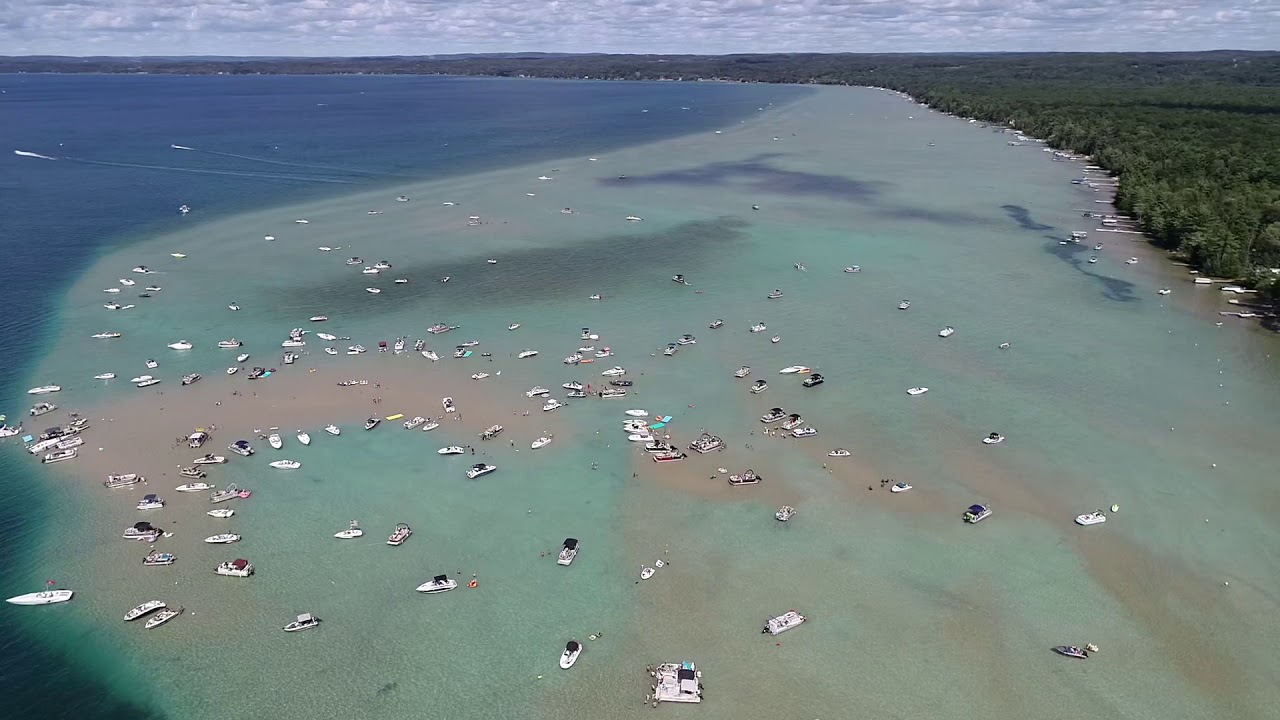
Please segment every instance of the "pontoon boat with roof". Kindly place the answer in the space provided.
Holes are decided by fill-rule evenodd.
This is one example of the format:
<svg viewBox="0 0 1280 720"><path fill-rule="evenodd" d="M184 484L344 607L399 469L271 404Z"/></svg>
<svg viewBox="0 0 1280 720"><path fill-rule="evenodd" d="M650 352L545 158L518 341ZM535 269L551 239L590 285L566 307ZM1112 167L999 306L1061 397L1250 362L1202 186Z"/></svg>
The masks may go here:
<svg viewBox="0 0 1280 720"><path fill-rule="evenodd" d="M295 621L289 623L282 629L286 632L295 632L309 629L317 627L322 620L309 613L304 613L297 616Z"/></svg>
<svg viewBox="0 0 1280 720"><path fill-rule="evenodd" d="M749 389L749 393L758 394L768 389L768 385L765 380L761 379L754 382L752 386Z"/></svg>
<svg viewBox="0 0 1280 720"><path fill-rule="evenodd" d="M561 402L557 399L551 397L542 407L542 411L547 412L553 411L566 406L566 404Z"/></svg>
<svg viewBox="0 0 1280 720"><path fill-rule="evenodd" d="M398 546L403 544L413 533L411 527L404 523L397 523L392 533L387 540L387 544L393 546Z"/></svg>
<svg viewBox="0 0 1280 720"><path fill-rule="evenodd" d="M824 377L818 373L814 373L802 381L802 387L812 387L824 383Z"/></svg>
<svg viewBox="0 0 1280 720"><path fill-rule="evenodd" d="M980 504L976 504L970 506L966 511L963 516L964 521L971 524L976 523L990 516L992 511L989 507Z"/></svg>
<svg viewBox="0 0 1280 720"><path fill-rule="evenodd" d="M690 448L695 451L701 454L705 454L725 448L725 443L721 437L708 433L704 432L696 439L690 443Z"/></svg>
<svg viewBox="0 0 1280 720"><path fill-rule="evenodd" d="M248 577L254 573L254 569L251 563L244 559L236 559L236 560L219 564L215 569L215 573L220 575L236 577Z"/></svg>
<svg viewBox="0 0 1280 720"><path fill-rule="evenodd" d="M1100 510L1095 511L1078 516L1074 519L1076 523L1083 526L1087 526L1105 523L1107 519L1106 515Z"/></svg>
<svg viewBox="0 0 1280 720"><path fill-rule="evenodd" d="M143 562L144 566L160 566L171 565L176 562L176 556L171 553L163 552L152 552L144 557Z"/></svg>
<svg viewBox="0 0 1280 720"><path fill-rule="evenodd" d="M757 474L753 470L749 469L740 474L729 475L728 483L735 486L757 484L763 479Z"/></svg>
<svg viewBox="0 0 1280 720"><path fill-rule="evenodd" d="M811 437L816 435L817 431L815 428L806 426L806 427L797 428L791 432L792 437L798 438Z"/></svg>
<svg viewBox="0 0 1280 720"><path fill-rule="evenodd" d="M701 672L696 670L694 663L690 662L663 663L649 671L654 680L651 697L654 705L663 702L700 703L702 698Z"/></svg>
<svg viewBox="0 0 1280 720"><path fill-rule="evenodd" d="M68 460L75 459L79 453L74 447L69 449L57 450L51 453L46 454L42 459L42 463L47 464L51 464Z"/></svg>
<svg viewBox="0 0 1280 720"><path fill-rule="evenodd" d="M404 422L403 425L406 430L413 430L421 426L426 423L426 418L422 416L415 416L412 418Z"/></svg>

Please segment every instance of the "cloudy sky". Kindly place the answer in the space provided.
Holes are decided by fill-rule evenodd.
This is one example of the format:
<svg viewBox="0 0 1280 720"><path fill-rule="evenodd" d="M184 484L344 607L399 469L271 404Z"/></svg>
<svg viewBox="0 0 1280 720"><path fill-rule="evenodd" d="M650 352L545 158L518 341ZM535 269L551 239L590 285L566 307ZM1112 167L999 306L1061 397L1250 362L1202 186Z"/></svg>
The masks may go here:
<svg viewBox="0 0 1280 720"><path fill-rule="evenodd" d="M0 54L135 55L347 55L522 51L715 53L795 51L1155 50L1234 49L1275 49L1280 46L1280 0L156 0L0 0Z"/></svg>

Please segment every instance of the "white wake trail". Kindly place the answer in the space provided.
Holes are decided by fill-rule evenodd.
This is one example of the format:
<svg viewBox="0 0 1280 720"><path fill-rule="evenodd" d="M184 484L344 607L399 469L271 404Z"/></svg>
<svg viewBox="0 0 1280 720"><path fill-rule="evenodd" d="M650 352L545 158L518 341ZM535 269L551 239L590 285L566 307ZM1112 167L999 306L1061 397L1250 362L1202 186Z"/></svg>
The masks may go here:
<svg viewBox="0 0 1280 720"><path fill-rule="evenodd" d="M14 154L19 156L30 157L48 160L56 160L57 158L52 157L29 151L19 150L14 150Z"/></svg>

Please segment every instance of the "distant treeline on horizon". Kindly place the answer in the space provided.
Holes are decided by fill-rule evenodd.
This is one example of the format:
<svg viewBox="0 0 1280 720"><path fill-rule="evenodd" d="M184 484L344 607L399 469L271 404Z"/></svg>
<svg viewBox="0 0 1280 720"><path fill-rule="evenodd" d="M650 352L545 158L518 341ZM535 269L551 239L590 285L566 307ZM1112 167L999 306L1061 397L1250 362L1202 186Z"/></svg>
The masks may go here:
<svg viewBox="0 0 1280 720"><path fill-rule="evenodd" d="M1119 178L1118 209L1138 218L1151 239L1207 273L1244 280L1280 294L1280 245L1280 52L1222 51L1180 53L1008 53L908 54L576 55L531 53L405 57L301 58L234 58L0 57L0 73L303 74L413 74L613 80L719 81L874 86L902 91L940 111L1014 127L1059 148L1090 156Z"/></svg>

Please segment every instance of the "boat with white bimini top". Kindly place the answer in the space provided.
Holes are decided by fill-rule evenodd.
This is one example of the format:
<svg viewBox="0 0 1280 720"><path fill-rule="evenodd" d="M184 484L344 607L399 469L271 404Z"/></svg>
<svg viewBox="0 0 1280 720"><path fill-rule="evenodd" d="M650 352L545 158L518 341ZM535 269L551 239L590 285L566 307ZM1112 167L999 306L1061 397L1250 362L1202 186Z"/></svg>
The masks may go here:
<svg viewBox="0 0 1280 720"><path fill-rule="evenodd" d="M309 613L304 613L297 616L295 620L283 627L284 632L296 632L317 627L320 623L321 619Z"/></svg>
<svg viewBox="0 0 1280 720"><path fill-rule="evenodd" d="M496 466L483 463L478 463L470 467L466 472L467 479L476 479L481 476L486 475L496 470Z"/></svg>
<svg viewBox="0 0 1280 720"><path fill-rule="evenodd" d="M640 580L646 580L652 577L655 572L654 568L645 566L647 567L642 567L640 575Z"/></svg>
<svg viewBox="0 0 1280 720"><path fill-rule="evenodd" d="M411 536L413 532L410 526L404 523L397 523L392 533L389 537L386 544L393 546L397 546L401 545Z"/></svg>
<svg viewBox="0 0 1280 720"><path fill-rule="evenodd" d="M701 703L703 689L700 680L703 674L697 670L693 662L663 663L651 669L649 674L655 679L651 689L651 701L655 705L662 702Z"/></svg>
<svg viewBox="0 0 1280 720"><path fill-rule="evenodd" d="M232 533L223 533L210 536L204 539L204 543L215 544L232 544L240 541L241 537L240 535Z"/></svg>
<svg viewBox="0 0 1280 720"><path fill-rule="evenodd" d="M423 583L416 588L416 591L425 594L432 594L444 592L454 589L458 586L458 582L442 574L434 577L433 579Z"/></svg>
<svg viewBox="0 0 1280 720"><path fill-rule="evenodd" d="M241 347L243 343L237 339L231 338L232 339L219 341L216 347L223 349L232 349Z"/></svg>
<svg viewBox="0 0 1280 720"><path fill-rule="evenodd" d="M708 433L703 432L698 438L691 442L689 447L693 450L701 454L705 454L725 448L725 443L721 437Z"/></svg>
<svg viewBox="0 0 1280 720"><path fill-rule="evenodd" d="M620 366L615 366L602 372L601 375L607 377L619 377L626 374L626 370Z"/></svg>
<svg viewBox="0 0 1280 720"><path fill-rule="evenodd" d="M426 423L426 418L422 416L416 416L404 422L403 425L406 430L412 430Z"/></svg>
<svg viewBox="0 0 1280 720"><path fill-rule="evenodd" d="M789 521L796 513L795 507L790 506L784 506L775 512L775 517L778 521L785 522Z"/></svg>
<svg viewBox="0 0 1280 720"><path fill-rule="evenodd" d="M756 381L748 390L753 394L758 394L768 389L767 381L762 379Z"/></svg>
<svg viewBox="0 0 1280 720"><path fill-rule="evenodd" d="M751 368L748 366L743 366L733 373L735 378L743 378L751 373Z"/></svg>
<svg viewBox="0 0 1280 720"><path fill-rule="evenodd" d="M359 526L357 520L352 520L347 529L337 532L332 536L339 539L352 539L361 537L363 535L363 531Z"/></svg>
<svg viewBox="0 0 1280 720"><path fill-rule="evenodd" d="M254 572L254 568L250 562L245 559L235 559L237 560L221 563L215 569L215 573L221 575L235 577L250 577Z"/></svg>
<svg viewBox="0 0 1280 720"><path fill-rule="evenodd" d="M270 467L285 470L292 470L300 468L301 464L299 461L285 459L280 460L269 463Z"/></svg>
<svg viewBox="0 0 1280 720"><path fill-rule="evenodd" d="M902 310L906 310L910 308L911 304L910 300L904 300L898 305L898 309Z"/></svg>
<svg viewBox="0 0 1280 720"><path fill-rule="evenodd" d="M1106 515L1100 510L1095 511L1078 516L1074 519L1076 523L1083 526L1087 526L1105 523L1107 519Z"/></svg>
<svg viewBox="0 0 1280 720"><path fill-rule="evenodd" d="M783 297L783 293L780 289L776 289L772 291L767 295L767 299L777 299Z"/></svg>
<svg viewBox="0 0 1280 720"><path fill-rule="evenodd" d="M464 454L466 453L466 449L460 446L449 446L438 449L437 453L441 455L447 455Z"/></svg>
<svg viewBox="0 0 1280 720"><path fill-rule="evenodd" d="M29 411L30 416L35 417L49 413L59 409L56 404L49 402L40 402L32 406Z"/></svg>
<svg viewBox="0 0 1280 720"><path fill-rule="evenodd" d="M627 390L622 388L612 387L604 390L599 393L598 397L605 399L623 397L627 395Z"/></svg>
<svg viewBox="0 0 1280 720"><path fill-rule="evenodd" d="M165 504L164 500L160 498L155 494L148 494L136 504L136 509L140 510L159 509L163 508Z"/></svg>
<svg viewBox="0 0 1280 720"><path fill-rule="evenodd" d="M566 538L558 555L557 560L557 565L568 566L572 563L579 551L579 541L574 538Z"/></svg>
<svg viewBox="0 0 1280 720"><path fill-rule="evenodd" d="M575 664L582 650L582 645L575 640L570 640L567 644L560 658L559 664L561 669L569 669Z"/></svg>
<svg viewBox="0 0 1280 720"><path fill-rule="evenodd" d="M802 614L793 610L791 610L783 614L769 619L762 630L762 634L770 634L775 636L794 628L804 623L807 618Z"/></svg>
<svg viewBox="0 0 1280 720"><path fill-rule="evenodd" d="M547 412L553 411L566 406L566 404L559 401L558 399L553 398L546 401L542 407L542 411Z"/></svg>
<svg viewBox="0 0 1280 720"><path fill-rule="evenodd" d="M123 618L126 621L133 621L147 614L166 607L166 603L160 600L151 600L134 607L126 612Z"/></svg>
<svg viewBox="0 0 1280 720"><path fill-rule="evenodd" d="M791 435L796 438L812 437L816 435L817 431L815 428L806 426L807 427L798 428L792 431Z"/></svg>
<svg viewBox="0 0 1280 720"><path fill-rule="evenodd" d="M924 387L912 387L907 390L907 394L913 396L923 395L923 394L928 392L930 388Z"/></svg>

